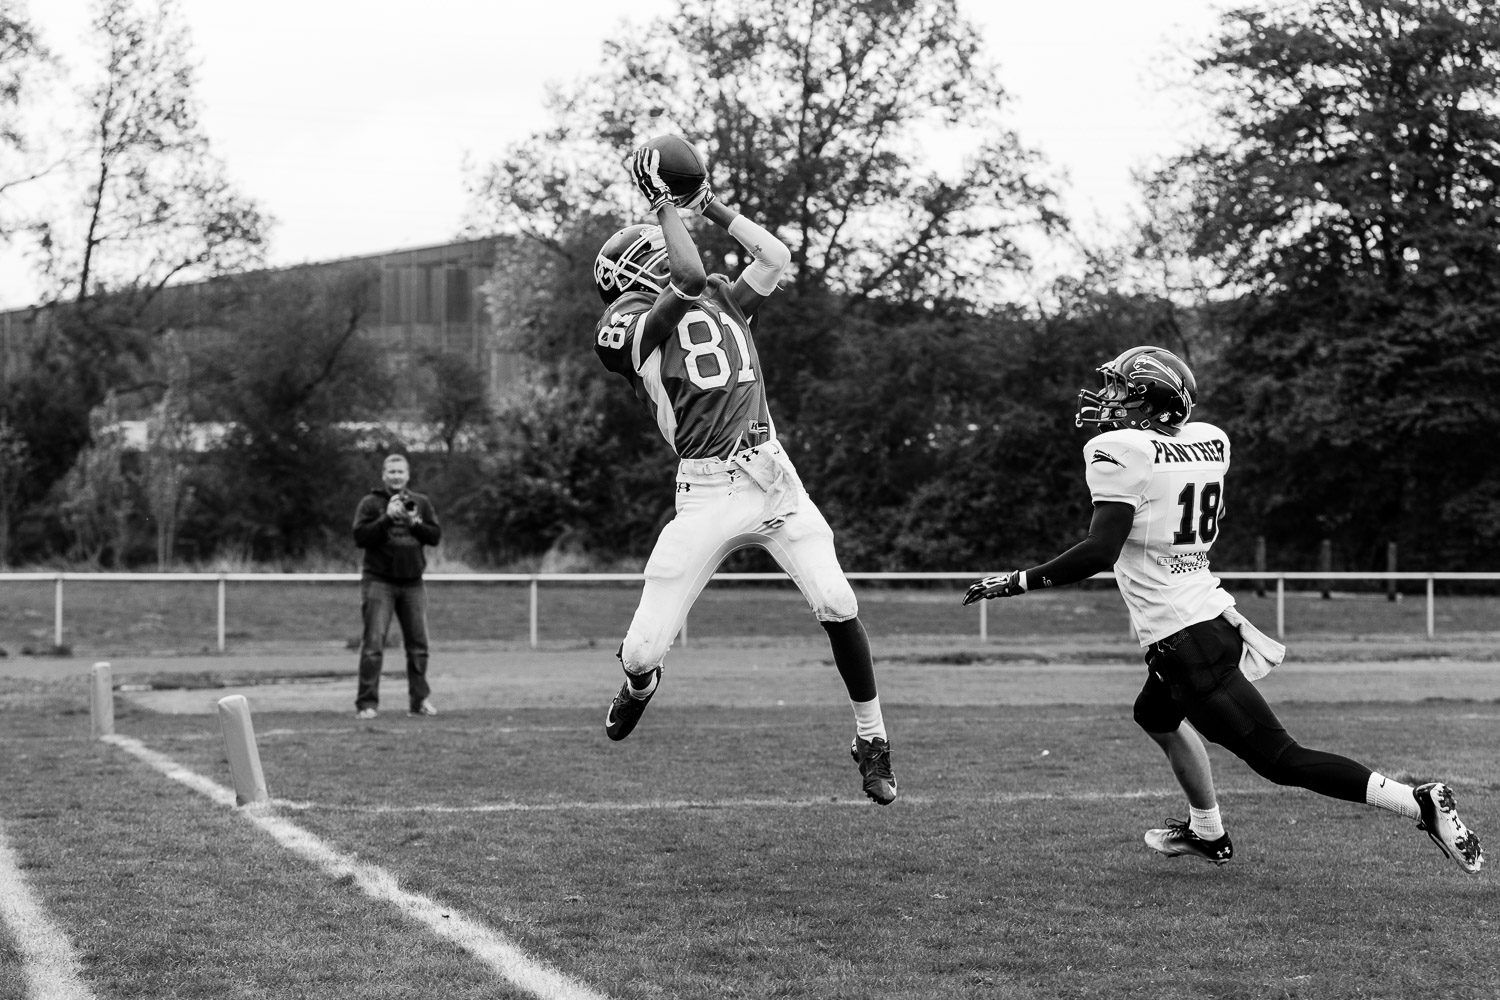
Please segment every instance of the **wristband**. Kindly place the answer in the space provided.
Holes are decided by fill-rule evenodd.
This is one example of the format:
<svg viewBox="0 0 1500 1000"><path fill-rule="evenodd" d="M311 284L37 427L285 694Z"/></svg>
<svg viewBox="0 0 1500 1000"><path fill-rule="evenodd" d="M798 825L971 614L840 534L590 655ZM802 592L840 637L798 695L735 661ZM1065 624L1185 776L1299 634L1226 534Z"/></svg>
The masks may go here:
<svg viewBox="0 0 1500 1000"><path fill-rule="evenodd" d="M700 301L702 297L701 293L696 295L689 295L677 287L674 283L669 280L668 287L679 298L689 302Z"/></svg>

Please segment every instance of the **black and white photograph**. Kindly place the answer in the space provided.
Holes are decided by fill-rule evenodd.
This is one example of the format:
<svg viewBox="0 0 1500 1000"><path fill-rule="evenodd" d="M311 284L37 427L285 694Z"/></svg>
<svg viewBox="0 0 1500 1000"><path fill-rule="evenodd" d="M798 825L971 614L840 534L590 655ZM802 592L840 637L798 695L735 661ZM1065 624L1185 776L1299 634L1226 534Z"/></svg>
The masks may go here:
<svg viewBox="0 0 1500 1000"><path fill-rule="evenodd" d="M1491 0L556 0L552 3L139 0L0 0L0 1000L1494 1000L1500 996L1500 902L1482 846L1500 820L1500 10Z"/></svg>

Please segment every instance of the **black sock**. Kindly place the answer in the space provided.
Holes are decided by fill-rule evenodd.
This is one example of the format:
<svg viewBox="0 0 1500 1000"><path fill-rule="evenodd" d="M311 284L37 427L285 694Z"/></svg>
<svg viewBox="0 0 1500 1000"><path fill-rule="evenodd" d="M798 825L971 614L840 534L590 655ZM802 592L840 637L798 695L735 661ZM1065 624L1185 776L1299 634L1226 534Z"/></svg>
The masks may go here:
<svg viewBox="0 0 1500 1000"><path fill-rule="evenodd" d="M851 702L866 702L875 698L877 693L869 641L861 622L857 617L841 622L820 622L828 635L836 667L846 686Z"/></svg>

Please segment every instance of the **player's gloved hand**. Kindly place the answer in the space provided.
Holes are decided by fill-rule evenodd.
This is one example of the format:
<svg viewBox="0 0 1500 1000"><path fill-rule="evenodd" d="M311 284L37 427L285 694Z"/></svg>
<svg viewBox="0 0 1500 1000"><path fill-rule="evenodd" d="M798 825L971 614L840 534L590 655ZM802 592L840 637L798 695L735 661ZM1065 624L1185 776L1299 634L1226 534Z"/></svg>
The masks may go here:
<svg viewBox="0 0 1500 1000"><path fill-rule="evenodd" d="M658 150L642 147L633 154L630 167L632 179L636 187L649 203L653 213L674 202L672 192L659 174L660 154Z"/></svg>
<svg viewBox="0 0 1500 1000"><path fill-rule="evenodd" d="M717 200L709 188L707 178L690 195L672 199L679 208L691 211L700 216L704 214L707 208Z"/></svg>
<svg viewBox="0 0 1500 1000"><path fill-rule="evenodd" d="M965 607L980 600L1018 596L1026 591L1021 571L1012 571L981 579L970 585L962 602Z"/></svg>

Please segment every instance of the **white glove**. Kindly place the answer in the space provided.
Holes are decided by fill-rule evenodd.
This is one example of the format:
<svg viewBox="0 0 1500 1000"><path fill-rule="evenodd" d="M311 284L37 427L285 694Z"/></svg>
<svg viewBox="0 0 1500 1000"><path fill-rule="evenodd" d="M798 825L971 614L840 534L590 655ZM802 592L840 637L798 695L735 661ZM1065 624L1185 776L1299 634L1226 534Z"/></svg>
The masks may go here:
<svg viewBox="0 0 1500 1000"><path fill-rule="evenodd" d="M636 187L647 200L653 213L674 202L671 190L659 174L660 153L658 150L642 147L633 154L630 167L632 179Z"/></svg>

